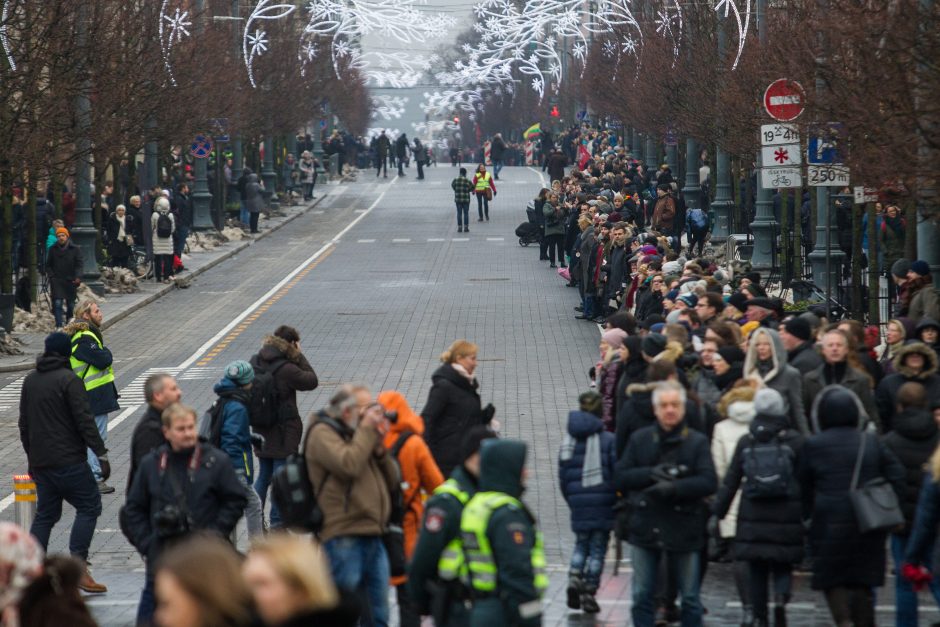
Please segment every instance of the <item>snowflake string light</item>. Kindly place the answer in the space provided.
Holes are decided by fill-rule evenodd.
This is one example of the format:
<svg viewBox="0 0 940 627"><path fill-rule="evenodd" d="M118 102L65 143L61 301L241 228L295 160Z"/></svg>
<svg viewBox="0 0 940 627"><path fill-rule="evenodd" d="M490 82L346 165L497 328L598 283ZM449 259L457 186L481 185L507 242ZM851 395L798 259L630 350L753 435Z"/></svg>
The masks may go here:
<svg viewBox="0 0 940 627"><path fill-rule="evenodd" d="M190 34L188 28L192 26L192 22L188 18L190 12L181 10L176 7L174 15L164 15L163 19L168 23L169 33L168 39L171 43L175 38L176 43L181 43L184 36L189 38Z"/></svg>
<svg viewBox="0 0 940 627"><path fill-rule="evenodd" d="M617 53L617 48L613 41L607 39L602 46L602 51L605 57L610 58L614 57Z"/></svg>
<svg viewBox="0 0 940 627"><path fill-rule="evenodd" d="M717 0L715 7L715 11L720 13L723 9L725 20L731 15L734 17L738 34L738 42L737 51L731 69L735 70L740 60L745 45L748 32L751 15L751 0L743 0L744 9L743 14L735 0Z"/></svg>
<svg viewBox="0 0 940 627"><path fill-rule="evenodd" d="M4 0L2 11L2 15L0 15L0 46L1 44L11 70L15 72L17 67L12 51L7 32L7 26L10 14L10 8L11 0Z"/></svg>
<svg viewBox="0 0 940 627"><path fill-rule="evenodd" d="M250 48L250 52L251 56L259 56L268 50L267 44L268 44L267 36L265 31L258 29L252 34L248 35L248 40Z"/></svg>
<svg viewBox="0 0 940 627"><path fill-rule="evenodd" d="M254 23L260 20L277 20L285 17L293 12L296 7L291 4L271 4L269 0L259 0L245 24L243 38L243 56L247 71L250 84L256 88L256 83L253 68L253 63L256 58L268 50L268 42L265 31L260 27L256 27ZM305 42L301 41L301 48Z"/></svg>

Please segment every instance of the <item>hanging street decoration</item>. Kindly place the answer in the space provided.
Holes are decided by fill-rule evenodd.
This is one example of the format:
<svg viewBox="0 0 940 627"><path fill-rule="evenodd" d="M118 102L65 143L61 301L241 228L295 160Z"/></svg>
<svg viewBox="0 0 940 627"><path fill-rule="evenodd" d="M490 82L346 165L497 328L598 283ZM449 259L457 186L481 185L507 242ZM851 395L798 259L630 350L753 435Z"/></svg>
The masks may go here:
<svg viewBox="0 0 940 627"><path fill-rule="evenodd" d="M167 72L171 85L176 86L176 81L171 62L171 55L174 45L181 43L184 37L189 37L192 23L188 12L178 7L171 13L169 7L170 0L162 0L159 16L158 36L165 68ZM4 22L6 18L4 14Z"/></svg>
<svg viewBox="0 0 940 627"><path fill-rule="evenodd" d="M268 50L268 40L266 32L256 22L260 20L278 20L291 14L297 8L291 4L270 4L268 0L260 0L246 21L243 36L243 55L251 87L256 87L253 65L254 60Z"/></svg>

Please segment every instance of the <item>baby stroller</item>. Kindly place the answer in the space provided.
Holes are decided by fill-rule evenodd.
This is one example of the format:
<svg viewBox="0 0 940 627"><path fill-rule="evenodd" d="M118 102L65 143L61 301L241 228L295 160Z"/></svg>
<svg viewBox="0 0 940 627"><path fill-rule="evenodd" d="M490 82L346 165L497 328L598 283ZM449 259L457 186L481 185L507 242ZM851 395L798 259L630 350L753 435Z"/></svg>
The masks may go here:
<svg viewBox="0 0 940 627"><path fill-rule="evenodd" d="M515 231L516 236L518 237L520 246L527 247L529 244L542 242L541 227L536 221L536 216L535 212L534 201L529 201L526 210L528 221L519 225Z"/></svg>

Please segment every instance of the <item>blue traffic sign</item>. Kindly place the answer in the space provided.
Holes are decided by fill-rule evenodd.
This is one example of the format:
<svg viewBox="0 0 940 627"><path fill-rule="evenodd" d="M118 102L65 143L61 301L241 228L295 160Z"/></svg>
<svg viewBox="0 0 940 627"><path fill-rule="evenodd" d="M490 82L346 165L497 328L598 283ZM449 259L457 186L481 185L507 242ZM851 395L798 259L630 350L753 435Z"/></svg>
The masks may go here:
<svg viewBox="0 0 940 627"><path fill-rule="evenodd" d="M190 154L196 158L208 158L213 150L213 145L211 139L201 134L195 136L190 148Z"/></svg>
<svg viewBox="0 0 940 627"><path fill-rule="evenodd" d="M230 142L230 137L228 131L228 125L229 123L228 118L214 118L209 120L209 125L212 130L212 137L215 142Z"/></svg>
<svg viewBox="0 0 940 627"><path fill-rule="evenodd" d="M807 146L807 160L808 164L825 165L840 164L844 162L845 149L844 142L844 123L829 123L822 125L818 125L811 128Z"/></svg>

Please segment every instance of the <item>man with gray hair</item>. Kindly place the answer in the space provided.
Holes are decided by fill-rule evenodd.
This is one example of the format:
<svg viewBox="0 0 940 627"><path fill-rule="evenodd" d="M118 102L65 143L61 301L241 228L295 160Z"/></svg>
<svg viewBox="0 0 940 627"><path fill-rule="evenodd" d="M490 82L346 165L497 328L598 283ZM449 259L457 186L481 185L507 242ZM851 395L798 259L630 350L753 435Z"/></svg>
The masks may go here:
<svg viewBox="0 0 940 627"><path fill-rule="evenodd" d="M381 626L388 625L388 584L391 570L382 538L391 512L391 495L400 481L397 466L382 443L389 426L384 410L374 399L367 386L356 384L341 386L330 400L328 408L321 412L309 428L304 445L308 473L324 518L323 526L319 536L330 562L335 583L343 590L364 590L371 620L363 623Z"/></svg>
<svg viewBox="0 0 940 627"><path fill-rule="evenodd" d="M652 627L655 623L655 605L657 574L664 557L676 565L679 593L681 597L681 624L688 627L701 625L703 610L700 599L701 552L705 546L708 511L704 499L717 491L717 478L706 436L688 427L685 422L686 390L676 381L664 381L653 391L652 400L656 423L633 433L617 466L615 487L628 495L631 513L628 525L628 540L632 547L632 561L634 569L632 618L636 627Z"/></svg>
<svg viewBox="0 0 940 627"><path fill-rule="evenodd" d="M163 411L172 404L179 403L181 399L181 390L172 375L165 373L157 373L149 376L144 382L144 393L147 404L147 410L136 425L132 435L130 459L130 467L128 475L127 490L129 491L135 474L143 458L149 453L166 443L161 418Z"/></svg>

